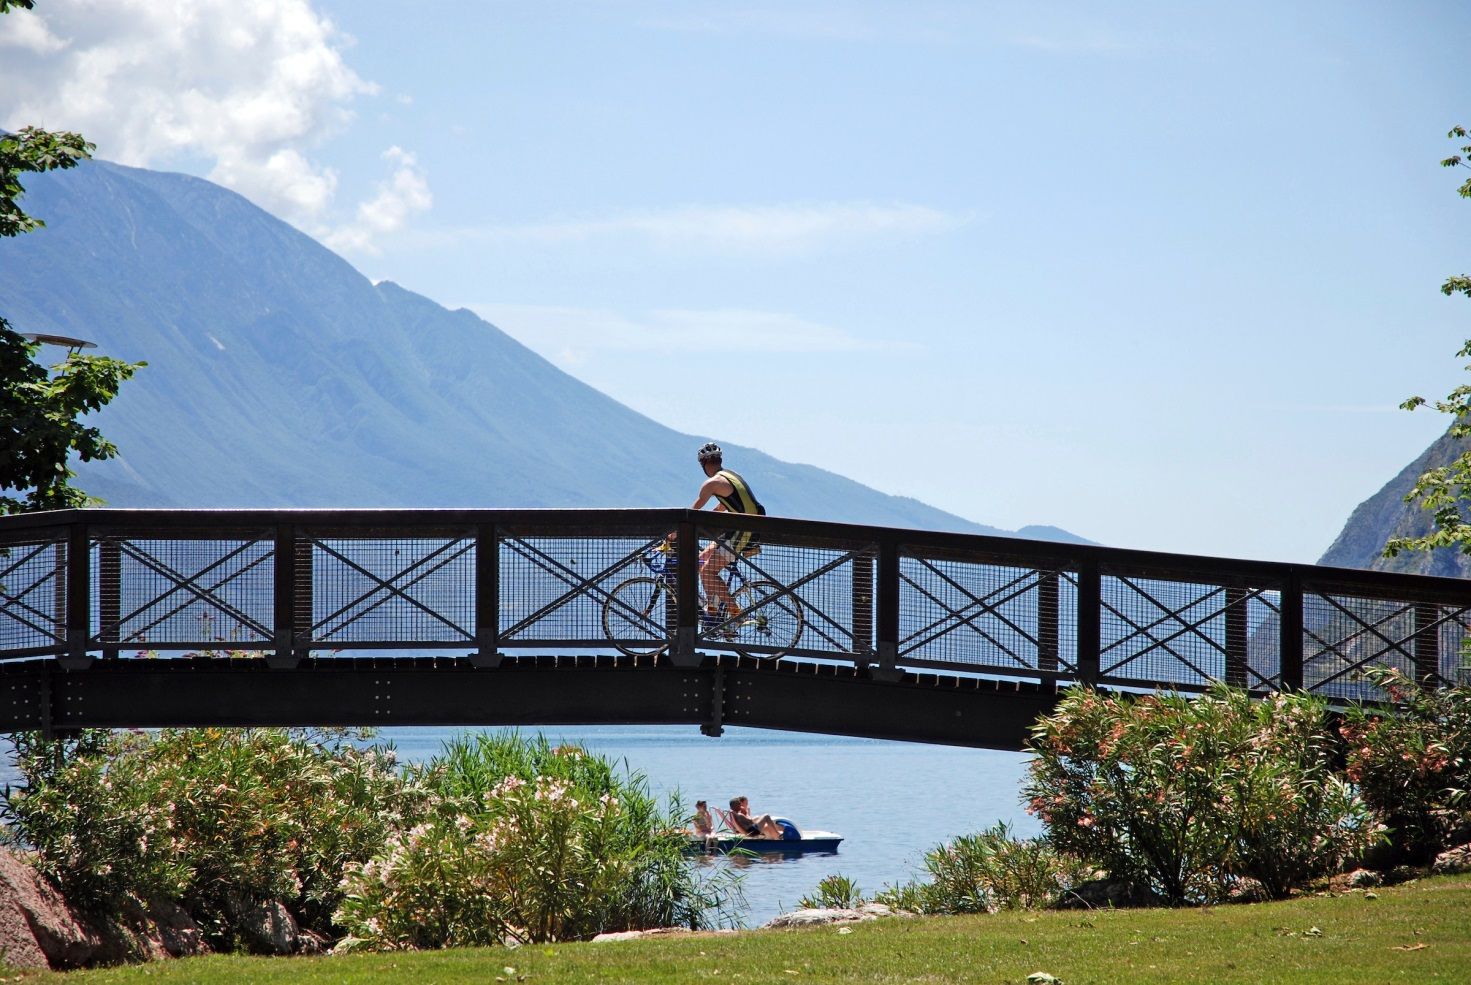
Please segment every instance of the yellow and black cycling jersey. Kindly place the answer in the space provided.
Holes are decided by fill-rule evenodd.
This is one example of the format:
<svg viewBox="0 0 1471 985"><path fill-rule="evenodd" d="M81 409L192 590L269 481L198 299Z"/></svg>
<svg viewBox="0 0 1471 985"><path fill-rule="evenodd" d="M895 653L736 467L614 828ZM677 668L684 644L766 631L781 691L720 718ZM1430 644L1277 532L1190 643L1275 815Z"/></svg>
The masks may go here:
<svg viewBox="0 0 1471 985"><path fill-rule="evenodd" d="M765 509L755 497L746 481L735 471L721 469L714 477L723 478L732 486L731 495L715 495L727 512L749 515L765 515ZM719 539L733 554L749 556L759 553L759 542L753 533L742 531L731 531Z"/></svg>

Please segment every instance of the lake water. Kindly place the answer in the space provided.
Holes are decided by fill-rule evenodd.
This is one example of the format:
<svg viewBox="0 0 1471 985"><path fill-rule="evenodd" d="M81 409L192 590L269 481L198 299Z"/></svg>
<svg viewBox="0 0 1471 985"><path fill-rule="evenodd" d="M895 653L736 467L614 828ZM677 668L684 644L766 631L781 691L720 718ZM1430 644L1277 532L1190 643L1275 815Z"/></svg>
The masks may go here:
<svg viewBox="0 0 1471 985"><path fill-rule="evenodd" d="M1037 834L1041 827L1021 809L1018 792L1027 762L1023 754L730 727L718 740L687 727L579 726L541 730L555 743L574 742L644 773L660 798L677 789L689 810L697 798L723 808L735 794L748 795L754 812L788 817L802 827L836 832L844 837L837 854L751 860L716 857L702 863L719 866L737 865L744 876L745 924L752 927L791 907L826 875L840 873L856 881L866 894L917 876L923 852L959 834L975 832L999 820L1011 823L1018 834ZM455 730L423 728L383 729L378 738L394 743L402 761L420 761L432 757ZM8 754L0 771L0 783L15 781Z"/></svg>
<svg viewBox="0 0 1471 985"><path fill-rule="evenodd" d="M999 820L1012 824L1018 834L1038 834L1041 826L1022 809L1018 792L1027 761L1023 754L730 727L718 740L680 726L543 728L554 743L575 742L645 773L657 794L678 790L688 809L700 798L722 808L736 794L749 796L753 812L786 816L802 827L832 831L844 837L837 854L751 860L715 858L708 865L738 865L745 876L746 925L756 925L791 907L826 875L840 873L856 881L866 894L916 876L925 851L957 835L975 832ZM433 756L450 729L383 729L381 738L394 742L402 759L417 761Z"/></svg>

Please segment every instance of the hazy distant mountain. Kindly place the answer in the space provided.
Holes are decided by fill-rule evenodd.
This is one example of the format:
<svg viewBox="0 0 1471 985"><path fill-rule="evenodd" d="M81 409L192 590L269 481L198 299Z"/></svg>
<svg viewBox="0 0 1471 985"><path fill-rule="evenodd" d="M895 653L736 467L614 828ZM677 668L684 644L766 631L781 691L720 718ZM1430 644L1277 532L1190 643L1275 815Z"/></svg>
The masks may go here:
<svg viewBox="0 0 1471 985"><path fill-rule="evenodd" d="M94 162L67 173L28 178L27 210L46 219L45 230L0 243L0 309L19 331L57 332L95 339L106 353L149 363L98 421L123 452L118 461L83 467L81 486L119 506L435 506L686 506L699 479L692 453L708 436L684 435L642 416L573 378L467 310L452 311L390 283L372 284L337 255L233 193L200 179ZM822 469L783 462L754 450L727 446L727 461L748 476L770 513L889 525L1005 534L907 498L887 495ZM1021 536L1072 541L1080 539L1054 527L1026 527Z"/></svg>
<svg viewBox="0 0 1471 985"><path fill-rule="evenodd" d="M1471 577L1471 557L1454 550L1402 553L1392 560L1382 557L1381 552L1388 539L1397 536L1421 536L1433 528L1431 514L1404 500L1420 475L1431 468L1449 464L1466 448L1465 442L1454 440L1447 434L1442 436L1379 491L1355 509L1341 533L1319 562L1336 566L1455 577Z"/></svg>

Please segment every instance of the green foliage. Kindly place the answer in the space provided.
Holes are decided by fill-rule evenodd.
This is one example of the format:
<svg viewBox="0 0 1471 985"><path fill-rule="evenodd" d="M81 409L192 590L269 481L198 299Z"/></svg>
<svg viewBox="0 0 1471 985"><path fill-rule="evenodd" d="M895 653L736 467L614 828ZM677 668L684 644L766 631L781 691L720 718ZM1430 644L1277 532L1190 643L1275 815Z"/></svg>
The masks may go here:
<svg viewBox="0 0 1471 985"><path fill-rule="evenodd" d="M1396 669L1380 668L1368 672L1373 683L1384 690L1395 704L1394 713L1386 714L1382 708L1353 706L1340 729L1347 749L1347 775L1359 788L1362 797L1391 829L1394 847L1415 862L1427 862L1441 850L1471 838L1471 741L1471 685L1442 688L1422 685Z"/></svg>
<svg viewBox="0 0 1471 985"><path fill-rule="evenodd" d="M51 132L28 126L15 133L0 132L0 236L15 236L45 226L40 219L27 215L19 206L18 199L25 192L19 175L67 169L75 166L83 159L89 158L95 147L76 133L63 131ZM6 12L5 6L0 6L0 13Z"/></svg>
<svg viewBox="0 0 1471 985"><path fill-rule="evenodd" d="M988 913L1003 910L1046 908L1056 902L1061 895L1091 874L1091 869L1078 860L1060 853L1047 838L1015 838L1007 824L1000 823L978 834L962 836L927 853L923 862L930 881L909 883L886 889L874 898L897 909L926 914Z"/></svg>
<svg viewBox="0 0 1471 985"><path fill-rule="evenodd" d="M1068 692L1053 714L1038 721L1031 739L1035 755L1024 790L1030 812L1042 819L1055 846L1067 854L1089 860L1177 905L1223 900L1236 879L1255 878L1275 899L1364 851L1380 837L1365 805L1333 770L1334 744L1328 730L1324 703L1308 695L1276 695L1254 703L1245 692L1219 687L1192 700L1181 695L1109 696L1084 688Z"/></svg>
<svg viewBox="0 0 1471 985"><path fill-rule="evenodd" d="M1419 502L1421 508L1433 514L1434 529L1424 536L1391 538L1382 550L1385 557L1394 557L1403 551L1428 551L1445 547L1453 547L1471 555L1471 527L1462 511L1461 503L1471 497L1471 450L1466 450L1448 465L1433 468L1422 474L1405 498L1408 503ZM1445 399L1434 402L1435 410L1453 416L1448 432L1452 437L1463 439L1471 434L1471 385L1464 384L1453 389ZM1440 290L1449 297L1459 293L1471 299L1471 277L1462 275L1448 277ZM1471 167L1471 143L1440 162L1445 167ZM1414 396L1403 402L1400 408L1412 411L1428 403L1424 397ZM1471 140L1471 134L1465 127L1456 126L1448 134L1449 139ZM1471 178L1458 187L1460 197L1471 199ZM1471 339L1457 353L1457 358L1471 358Z"/></svg>
<svg viewBox="0 0 1471 985"><path fill-rule="evenodd" d="M831 874L820 880L813 895L799 898L797 906L805 908L853 909L864 903L858 884L853 880L840 874Z"/></svg>
<svg viewBox="0 0 1471 985"><path fill-rule="evenodd" d="M543 737L532 740L513 735L455 739L418 777L433 799L427 820L390 839L384 851L370 861L349 868L337 921L351 933L345 947L378 950L585 939L601 932L679 925L700 928L726 912L739 890L728 874L701 879L683 854L687 839L678 826L684 813L677 803L661 813L641 775L622 776L610 762L574 746L552 747Z"/></svg>
<svg viewBox="0 0 1471 985"><path fill-rule="evenodd" d="M17 767L25 786L5 790L3 812L15 839L36 849L38 867L60 885L70 900L101 914L115 912L126 898L180 900L219 946L233 945L232 913L241 901L281 900L307 929L331 937L331 916L340 901L339 879L344 868L380 849L390 831L406 827L421 800L393 767L391 749L322 744L299 732L210 728L167 730L152 734L91 731L71 740L44 740L32 732L17 736Z"/></svg>
<svg viewBox="0 0 1471 985"><path fill-rule="evenodd" d="M87 506L89 498L69 482L76 475L67 465L73 453L82 461L105 460L116 456L116 449L96 428L80 423L77 418L110 403L125 380L146 363L129 363L109 357L72 353L50 371L33 360L39 346L25 340L0 317L0 489L25 493L23 497L0 495L0 514Z"/></svg>

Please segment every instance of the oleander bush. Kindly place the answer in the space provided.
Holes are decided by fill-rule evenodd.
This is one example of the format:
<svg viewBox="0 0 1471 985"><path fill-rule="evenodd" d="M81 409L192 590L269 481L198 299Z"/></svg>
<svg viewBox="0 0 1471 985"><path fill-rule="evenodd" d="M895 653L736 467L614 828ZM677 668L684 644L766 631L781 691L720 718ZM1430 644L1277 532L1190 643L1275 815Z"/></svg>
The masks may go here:
<svg viewBox="0 0 1471 985"><path fill-rule="evenodd" d="M415 777L433 798L427 819L390 839L384 851L365 863L348 866L337 921L349 932L345 948L384 950L585 939L602 932L672 926L707 927L727 917L740 895L733 877L723 871L703 878L684 854L688 837L678 828L684 813L676 802L662 812L640 774L622 775L611 762L576 747L558 747L512 735L456 739Z"/></svg>
<svg viewBox="0 0 1471 985"><path fill-rule="evenodd" d="M128 899L181 901L217 948L236 948L235 915L251 903L281 901L303 927L329 939L335 932L330 919L340 902L339 878L347 864L368 859L394 830L408 826L423 800L395 767L391 750L379 747L360 748L345 736L270 729L169 729L153 733L89 731L70 739L46 740L31 732L16 738L17 767L24 784L5 792L3 808L11 840L34 849L36 865L62 888L69 901L99 914L116 913Z"/></svg>
<svg viewBox="0 0 1471 985"><path fill-rule="evenodd" d="M1346 772L1365 800L1390 829L1393 847L1407 862L1429 862L1440 850L1471 840L1471 734L1471 685L1440 688L1424 687L1399 670L1381 668L1366 672L1371 682L1383 690L1393 704L1393 711L1359 705L1351 708L1339 730L1346 745Z"/></svg>
<svg viewBox="0 0 1471 985"><path fill-rule="evenodd" d="M1064 893L1091 875L1092 869L1077 859L1061 853L1046 837L1016 838L1007 824L1000 823L978 834L961 836L926 853L923 863L928 881L915 881L887 888L876 896L874 901L911 912L927 914L983 913L1014 909L1037 909L1053 906Z"/></svg>
<svg viewBox="0 0 1471 985"><path fill-rule="evenodd" d="M1179 695L1106 695L1083 687L1067 693L1054 712L1035 725L1030 746L1035 754L1024 789L1029 811L1043 820L1052 844L1066 855L1085 859L1175 905L1223 901L1244 878L1255 879L1272 898L1280 898L1313 878L1336 870L1345 860L1359 856L1383 836L1365 803L1334 769L1336 747L1323 701L1306 695L1277 695L1254 702L1245 692L1221 686L1192 699Z"/></svg>

